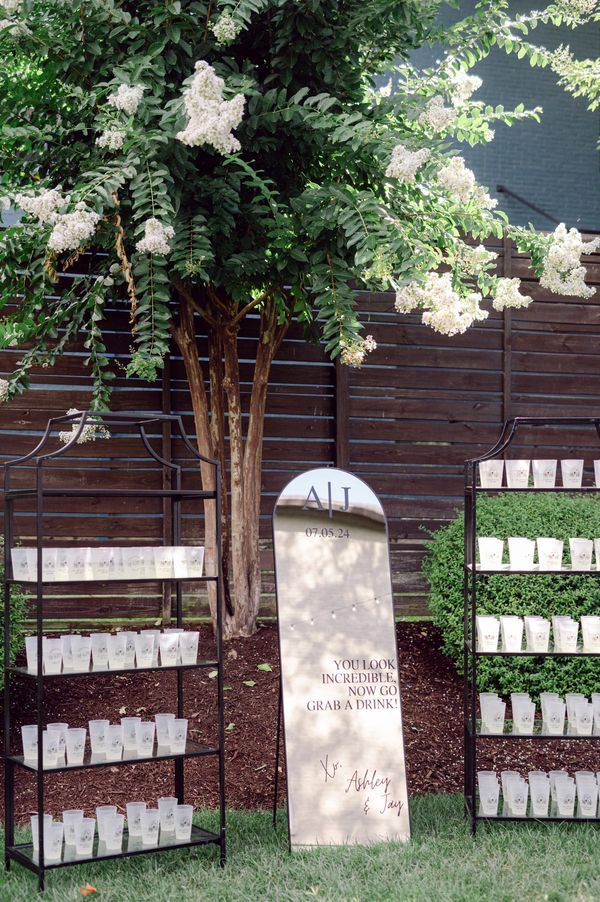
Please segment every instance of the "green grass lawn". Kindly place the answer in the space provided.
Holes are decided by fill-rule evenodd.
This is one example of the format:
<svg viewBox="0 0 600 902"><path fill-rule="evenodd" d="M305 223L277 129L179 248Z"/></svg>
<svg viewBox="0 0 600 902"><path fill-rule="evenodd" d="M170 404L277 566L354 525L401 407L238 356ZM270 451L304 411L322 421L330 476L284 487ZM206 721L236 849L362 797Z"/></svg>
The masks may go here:
<svg viewBox="0 0 600 902"><path fill-rule="evenodd" d="M217 848L162 853L90 866L77 866L49 872L44 899L59 902L82 899L78 889L89 880L99 891L92 899L120 902L252 902L317 899L326 902L370 902L425 900L429 902L483 902L587 900L600 900L600 831L593 825L538 825L506 824L480 828L474 840L462 815L462 798L456 795L420 797L413 802L413 838L412 843L330 849L288 854L285 816L280 816L278 831L273 832L269 812L231 812L228 817L229 853L227 868L219 869ZM0 899L4 902L31 902L36 899L37 877L13 862L11 873L0 875ZM210 812L202 821L204 826L216 828L216 816Z"/></svg>

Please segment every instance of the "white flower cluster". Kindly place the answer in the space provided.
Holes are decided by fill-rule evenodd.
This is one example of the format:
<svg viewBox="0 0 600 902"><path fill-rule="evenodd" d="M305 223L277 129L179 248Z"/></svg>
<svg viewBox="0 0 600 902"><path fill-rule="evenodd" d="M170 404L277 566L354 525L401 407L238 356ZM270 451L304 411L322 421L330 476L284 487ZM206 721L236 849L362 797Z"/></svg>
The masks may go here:
<svg viewBox="0 0 600 902"><path fill-rule="evenodd" d="M598 0L555 0L554 6L559 14L568 19L576 23L580 23L588 19L597 10Z"/></svg>
<svg viewBox="0 0 600 902"><path fill-rule="evenodd" d="M483 81L478 76L470 75L465 71L461 69L452 78L450 84L450 90L452 101L455 106L463 103L469 99L475 91L481 87Z"/></svg>
<svg viewBox="0 0 600 902"><path fill-rule="evenodd" d="M140 85L136 85L120 84L116 93L111 94L107 99L107 104L131 116L135 114L141 101L145 88Z"/></svg>
<svg viewBox="0 0 600 902"><path fill-rule="evenodd" d="M229 101L223 99L224 80L217 76L213 68L204 61L197 61L195 67L196 73L190 84L184 91L184 101L189 120L186 128L177 134L177 138L185 144L191 146L211 145L217 152L224 154L230 153L240 149L241 145L231 132L239 125L242 118L245 104L245 97L240 93Z"/></svg>
<svg viewBox="0 0 600 902"><path fill-rule="evenodd" d="M532 298L526 295L521 294L519 290L521 284L519 278L499 278L496 284L496 288L494 297L492 301L492 305L495 310L500 311L509 308L514 309L527 307L532 303Z"/></svg>
<svg viewBox="0 0 600 902"><path fill-rule="evenodd" d="M437 331L449 336L465 332L476 321L487 319L488 312L480 307L481 295L476 292L469 293L466 297L462 297L454 290L450 273L438 274L430 271L422 285L414 281L396 293L395 309L401 313L409 313L417 309L423 309L422 322Z"/></svg>
<svg viewBox="0 0 600 902"><path fill-rule="evenodd" d="M457 257L464 272L470 275L477 274L489 264L497 258L497 253L490 251L483 245L471 246L461 242L457 250Z"/></svg>
<svg viewBox="0 0 600 902"><path fill-rule="evenodd" d="M216 22L211 26L211 30L215 38L216 42L219 46L224 46L232 43L241 31L243 27L234 20L230 13L226 11L222 13Z"/></svg>
<svg viewBox="0 0 600 902"><path fill-rule="evenodd" d="M94 441L99 438L104 439L111 438L110 433L107 428L103 425L92 422L88 422L84 427L77 441L78 444ZM65 444L69 442L77 432L79 427L78 423L74 422L70 430L60 431L58 437L60 442ZM79 409L69 409L66 414L71 415L80 413Z"/></svg>
<svg viewBox="0 0 600 902"><path fill-rule="evenodd" d="M0 0L0 8L5 14L10 15L14 15L19 12L22 6L23 0Z"/></svg>
<svg viewBox="0 0 600 902"><path fill-rule="evenodd" d="M457 117L457 109L444 107L444 98L438 95L433 97L429 102L426 108L421 113L418 118L418 123L424 127L430 129L436 133L443 132Z"/></svg>
<svg viewBox="0 0 600 902"><path fill-rule="evenodd" d="M50 222L52 217L55 213L65 202L60 192L56 189L43 189L40 194L32 196L21 194L16 194L14 199L16 204L25 212L35 216L43 223Z"/></svg>
<svg viewBox="0 0 600 902"><path fill-rule="evenodd" d="M394 147L390 161L385 173L386 177L393 178L405 183L414 182L416 173L419 168L431 158L431 152L428 148L423 148L417 151L411 151L402 144L398 144Z"/></svg>
<svg viewBox="0 0 600 902"><path fill-rule="evenodd" d="M9 387L9 382L4 379L0 379L0 404L6 401L8 397Z"/></svg>
<svg viewBox="0 0 600 902"><path fill-rule="evenodd" d="M357 368L361 366L364 361L366 354L376 349L377 344L372 335L368 335L364 338L351 343L346 341L341 341L341 350L340 359L343 364Z"/></svg>
<svg viewBox="0 0 600 902"><path fill-rule="evenodd" d="M473 200L481 209L493 209L497 204L497 200L490 197L483 187L476 185L475 175L465 164L462 156L457 156L450 159L448 163L438 171L437 178L444 188L460 203L465 204Z"/></svg>
<svg viewBox="0 0 600 902"><path fill-rule="evenodd" d="M561 222L555 230L552 242L544 259L540 285L553 293L588 298L595 294L595 289L585 284L586 271L580 260L581 253L591 253L600 247L600 237L588 242L584 242L578 230L573 228L567 231L565 224Z"/></svg>
<svg viewBox="0 0 600 902"><path fill-rule="evenodd" d="M126 136L126 132L119 129L111 128L102 132L96 140L96 144L100 147L106 147L113 151L120 150L123 146Z"/></svg>
<svg viewBox="0 0 600 902"><path fill-rule="evenodd" d="M174 237L174 229L170 226L163 226L157 219L152 217L144 222L145 231L144 238L137 242L136 247L137 251L141 253L148 253L160 255L165 255L169 254L171 249L168 241Z"/></svg>
<svg viewBox="0 0 600 902"><path fill-rule="evenodd" d="M81 202L76 205L75 212L60 214L54 213L50 220L53 224L53 228L48 240L48 248L57 253L61 253L67 250L75 250L92 237L101 218L99 214L86 209L85 204Z"/></svg>

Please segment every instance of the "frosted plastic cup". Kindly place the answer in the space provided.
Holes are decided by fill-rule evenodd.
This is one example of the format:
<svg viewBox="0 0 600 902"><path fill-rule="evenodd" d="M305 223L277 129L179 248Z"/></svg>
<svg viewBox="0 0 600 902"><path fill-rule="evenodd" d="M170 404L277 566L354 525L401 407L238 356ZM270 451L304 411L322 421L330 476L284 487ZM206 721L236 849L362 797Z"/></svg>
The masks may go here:
<svg viewBox="0 0 600 902"><path fill-rule="evenodd" d="M500 625L502 640L502 647L505 652L518 652L522 650L522 645L524 626L522 618L504 615L500 617Z"/></svg>
<svg viewBox="0 0 600 902"><path fill-rule="evenodd" d="M32 840L34 853L35 852L39 854L39 815L36 814L31 816L30 821L31 819ZM52 815L46 814L43 817L44 831L45 837L48 827L53 823Z"/></svg>
<svg viewBox="0 0 600 902"><path fill-rule="evenodd" d="M168 729L171 752L177 754L184 754L186 747L188 723L187 719L180 719L176 718L168 723Z"/></svg>
<svg viewBox="0 0 600 902"><path fill-rule="evenodd" d="M504 540L493 537L478 537L478 544L480 567L483 570L496 570L501 569L504 549Z"/></svg>
<svg viewBox="0 0 600 902"><path fill-rule="evenodd" d="M561 471L563 488L580 488L582 484L583 467L584 463L583 459L563 459L561 462Z"/></svg>
<svg viewBox="0 0 600 902"><path fill-rule="evenodd" d="M199 636L199 631L186 631L180 635L179 644L180 659L182 664L186 665L195 664L198 656Z"/></svg>
<svg viewBox="0 0 600 902"><path fill-rule="evenodd" d="M137 637L137 633L133 631L125 631L120 634L125 638L125 646L124 667L131 668L135 667L135 656L136 652L135 645L135 638Z"/></svg>
<svg viewBox="0 0 600 902"><path fill-rule="evenodd" d="M177 805L175 813L175 837L177 841L184 842L189 841L191 837L193 810L193 805Z"/></svg>
<svg viewBox="0 0 600 902"><path fill-rule="evenodd" d="M530 460L507 460L505 463L507 483L509 488L520 489L527 488L529 480Z"/></svg>
<svg viewBox="0 0 600 902"><path fill-rule="evenodd" d="M576 734L579 736L592 736L594 717L593 705L586 701L575 703L575 718Z"/></svg>
<svg viewBox="0 0 600 902"><path fill-rule="evenodd" d="M44 862L55 861L60 861L62 854L64 827L63 822L52 822L44 826Z"/></svg>
<svg viewBox="0 0 600 902"><path fill-rule="evenodd" d="M56 548L44 548L42 551L42 577L44 582L50 582L56 580L57 558L58 553Z"/></svg>
<svg viewBox="0 0 600 902"><path fill-rule="evenodd" d="M169 546L160 546L153 549L156 577L160 579L171 579L173 576L173 563L171 547Z"/></svg>
<svg viewBox="0 0 600 902"><path fill-rule="evenodd" d="M600 460L593 460L594 469L595 483L596 487L600 487Z"/></svg>
<svg viewBox="0 0 600 902"><path fill-rule="evenodd" d="M109 662L108 651L108 644L109 634L105 633L94 633L91 637L91 642L92 660L94 669L108 669Z"/></svg>
<svg viewBox="0 0 600 902"><path fill-rule="evenodd" d="M159 746L170 746L169 728L168 726L171 721L175 720L175 715L171 713L159 713L155 715L156 731L156 741Z"/></svg>
<svg viewBox="0 0 600 902"><path fill-rule="evenodd" d="M583 650L586 652L591 652L600 653L600 617L596 616L587 616L585 615L581 617L581 624L583 643Z"/></svg>
<svg viewBox="0 0 600 902"><path fill-rule="evenodd" d="M122 580L125 575L123 555L123 548L118 546L113 546L110 550L110 579L117 580Z"/></svg>
<svg viewBox="0 0 600 902"><path fill-rule="evenodd" d="M105 831L106 821L109 816L117 814L117 810L116 806L110 805L96 806L96 816L99 840L105 842L106 840L106 836Z"/></svg>
<svg viewBox="0 0 600 902"><path fill-rule="evenodd" d="M188 576L188 564L186 550L185 546L172 546L173 574L175 578L184 578Z"/></svg>
<svg viewBox="0 0 600 902"><path fill-rule="evenodd" d="M63 661L63 669L68 670L73 670L73 663L72 646L71 644L73 636L71 635L60 635Z"/></svg>
<svg viewBox="0 0 600 902"><path fill-rule="evenodd" d="M123 727L119 724L112 724L108 726L107 735L107 745L106 756L107 760L121 760L123 753Z"/></svg>
<svg viewBox="0 0 600 902"><path fill-rule="evenodd" d="M123 575L125 579L141 579L145 578L145 556L142 548L138 547L125 547L122 549L123 567Z"/></svg>
<svg viewBox="0 0 600 902"><path fill-rule="evenodd" d="M507 770L509 771L502 771L500 775L502 790L503 804L502 815L508 815L510 812L508 801L508 782L511 777L520 778L519 772Z"/></svg>
<svg viewBox="0 0 600 902"><path fill-rule="evenodd" d="M152 667L154 660L154 636L146 635L137 635L134 640L135 650L135 663L138 668Z"/></svg>
<svg viewBox="0 0 600 902"><path fill-rule="evenodd" d="M37 636L28 636L25 640L27 667L28 672L37 674Z"/></svg>
<svg viewBox="0 0 600 902"><path fill-rule="evenodd" d="M70 581L84 581L92 578L92 573L90 559L90 553L91 549L84 547L78 547L76 548L69 548L66 552Z"/></svg>
<svg viewBox="0 0 600 902"><path fill-rule="evenodd" d="M575 621L569 622L561 622L558 629L560 645L560 651L567 652L573 653L577 651L578 630L580 625Z"/></svg>
<svg viewBox="0 0 600 902"><path fill-rule="evenodd" d="M574 728L576 727L576 706L580 703L588 701L582 693L565 693L565 699L567 711L567 717L570 725Z"/></svg>
<svg viewBox="0 0 600 902"><path fill-rule="evenodd" d="M593 540L582 538L570 538L569 541L571 564L571 569L580 571L591 570L594 545Z"/></svg>
<svg viewBox="0 0 600 902"><path fill-rule="evenodd" d="M504 465L503 459L492 459L479 462L478 466L479 470L480 485L484 488L500 488L502 484Z"/></svg>
<svg viewBox="0 0 600 902"><path fill-rule="evenodd" d="M490 697L486 698L480 696L481 724L482 732L497 734L502 734L504 729L504 725L506 705L501 699Z"/></svg>
<svg viewBox="0 0 600 902"><path fill-rule="evenodd" d="M126 643L126 638L121 634L115 635L108 635L107 641L108 655L108 660L109 668L115 670L123 669L125 661Z"/></svg>
<svg viewBox="0 0 600 902"><path fill-rule="evenodd" d="M89 721L89 727L91 747L92 753L96 755L106 755L108 736L108 728L110 724L109 720L100 719Z"/></svg>
<svg viewBox="0 0 600 902"><path fill-rule="evenodd" d="M569 778L560 778L556 780L556 802L559 816L564 817L573 817L574 813L575 797L576 794L574 781Z"/></svg>
<svg viewBox="0 0 600 902"><path fill-rule="evenodd" d="M532 570L534 565L535 541L529 539L524 537L509 537L508 541L510 569Z"/></svg>
<svg viewBox="0 0 600 902"><path fill-rule="evenodd" d="M174 797L162 797L158 799L158 808L160 816L160 826L161 832L165 832L170 833L175 831L175 814L178 803L178 799Z"/></svg>
<svg viewBox="0 0 600 902"><path fill-rule="evenodd" d="M67 763L70 765L82 764L84 759L86 738L87 732L85 728L69 728L66 732L66 747Z"/></svg>
<svg viewBox="0 0 600 902"><path fill-rule="evenodd" d="M148 756L153 754L155 731L155 723L152 721L141 721L136 727L136 733L137 751L139 755Z"/></svg>
<svg viewBox="0 0 600 902"><path fill-rule="evenodd" d="M587 781L577 786L578 816L591 818L596 816L598 805L598 787L595 780L593 781Z"/></svg>
<svg viewBox="0 0 600 902"><path fill-rule="evenodd" d="M512 817L525 817L527 813L528 791L529 787L526 781L520 777L510 777L507 782L507 789L508 805Z"/></svg>
<svg viewBox="0 0 600 902"><path fill-rule="evenodd" d="M536 707L534 703L530 701L521 700L513 703L513 732L520 735L532 735L534 731L535 715L535 711Z"/></svg>
<svg viewBox="0 0 600 902"><path fill-rule="evenodd" d="M547 537L537 538L538 560L540 570L560 570L562 566L562 562L564 541Z"/></svg>
<svg viewBox="0 0 600 902"><path fill-rule="evenodd" d="M146 802L131 802L126 804L128 831L129 835L135 837L141 837L142 833L142 814L146 809Z"/></svg>
<svg viewBox="0 0 600 902"><path fill-rule="evenodd" d="M105 581L111 579L111 559L112 555L110 547L90 548L90 560L93 577L95 579Z"/></svg>
<svg viewBox="0 0 600 902"><path fill-rule="evenodd" d="M529 777L529 786L531 805L531 814L535 817L547 817L548 815L550 796L550 783L548 775L534 772L530 772Z"/></svg>
<svg viewBox="0 0 600 902"><path fill-rule="evenodd" d="M46 638L43 642L43 665L45 674L57 674L61 672L62 668L62 644L60 638L56 639Z"/></svg>
<svg viewBox="0 0 600 902"><path fill-rule="evenodd" d="M481 615L477 615L476 622L478 651L493 652L497 651L500 625L499 620L494 617Z"/></svg>
<svg viewBox="0 0 600 902"><path fill-rule="evenodd" d="M121 717L121 723L123 739L123 746L124 752L130 752L137 751L137 746L136 729L137 725L141 723L141 717Z"/></svg>
<svg viewBox="0 0 600 902"><path fill-rule="evenodd" d="M548 702L558 701L556 702L563 701L557 693L540 692L540 705L542 713L542 717L545 721L547 718Z"/></svg>
<svg viewBox="0 0 600 902"><path fill-rule="evenodd" d="M66 753L66 734L69 728L69 724L56 722L57 723L47 723L47 730L57 732L59 739L59 746L58 757L64 757Z"/></svg>
<svg viewBox="0 0 600 902"><path fill-rule="evenodd" d="M106 817L104 823L104 840L107 851L120 851L122 847L123 834L125 818L124 814L115 813Z"/></svg>
<svg viewBox="0 0 600 902"><path fill-rule="evenodd" d="M82 809L70 809L62 812L62 817L64 828L64 839L66 844L74 846L76 842L76 833L77 825L83 820L84 812Z"/></svg>
<svg viewBox="0 0 600 902"><path fill-rule="evenodd" d="M527 647L527 651L547 652L549 647L550 629L550 621L544 618L538 617L524 617Z"/></svg>
<svg viewBox="0 0 600 902"><path fill-rule="evenodd" d="M152 666L158 666L159 648L159 638L161 634L161 631L157 629L146 629L140 631L140 635L152 636L154 645L153 648L153 661ZM138 662L138 666L140 666Z"/></svg>
<svg viewBox="0 0 600 902"><path fill-rule="evenodd" d="M55 579L62 581L68 581L71 579L69 566L68 549L63 547L56 548L56 560Z"/></svg>
<svg viewBox="0 0 600 902"><path fill-rule="evenodd" d="M60 739L59 734L55 731L44 730L42 734L43 750L43 767L53 767L57 765L58 761L59 745Z"/></svg>
<svg viewBox="0 0 600 902"><path fill-rule="evenodd" d="M548 700L545 705L545 711L543 717L543 732L550 735L563 735L564 733L566 710L566 704L559 699L557 700Z"/></svg>
<svg viewBox="0 0 600 902"><path fill-rule="evenodd" d="M93 849L96 822L94 818L86 818L84 817L76 827L75 836L75 842L77 855L82 856L91 856Z"/></svg>
<svg viewBox="0 0 600 902"><path fill-rule="evenodd" d="M204 550L204 546L186 546L186 554L187 576L191 578L195 578L202 577L203 573Z"/></svg>
<svg viewBox="0 0 600 902"><path fill-rule="evenodd" d="M535 459L531 461L534 484L535 488L554 488L556 479L557 459Z"/></svg>
<svg viewBox="0 0 600 902"><path fill-rule="evenodd" d="M27 581L35 581L37 568L36 565L37 553L37 549L33 548L11 548L11 558L13 579Z"/></svg>
<svg viewBox="0 0 600 902"><path fill-rule="evenodd" d="M154 845L158 844L160 825L160 817L159 810L146 808L141 817L142 841L144 845Z"/></svg>
<svg viewBox="0 0 600 902"><path fill-rule="evenodd" d="M568 778L568 773L564 770L555 770L549 772L550 787L551 793L551 802L556 805L556 784L559 779Z"/></svg>
<svg viewBox="0 0 600 902"><path fill-rule="evenodd" d="M79 672L85 672L90 669L91 651L91 637L87 636L72 635L71 640L72 666L74 671Z"/></svg>
<svg viewBox="0 0 600 902"><path fill-rule="evenodd" d="M160 656L161 666L175 666L177 663L179 647L179 634L166 634L162 633L159 638Z"/></svg>
<svg viewBox="0 0 600 902"><path fill-rule="evenodd" d="M496 817L498 812L499 794L499 784L495 773L483 772L479 771L477 776L479 795L479 814L488 817Z"/></svg>
<svg viewBox="0 0 600 902"><path fill-rule="evenodd" d="M37 725L23 725L21 728L23 751L23 757L28 760L32 760L37 759L38 753L38 729Z"/></svg>

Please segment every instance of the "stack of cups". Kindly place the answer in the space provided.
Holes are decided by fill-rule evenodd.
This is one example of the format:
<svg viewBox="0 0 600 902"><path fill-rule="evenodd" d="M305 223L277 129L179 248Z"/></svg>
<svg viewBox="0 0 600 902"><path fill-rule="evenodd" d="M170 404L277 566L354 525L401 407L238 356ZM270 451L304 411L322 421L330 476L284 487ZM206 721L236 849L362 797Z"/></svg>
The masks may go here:
<svg viewBox="0 0 600 902"><path fill-rule="evenodd" d="M84 817L84 811L80 809L63 810L62 817L64 828L64 837L66 846L76 846L76 840L77 834Z"/></svg>
<svg viewBox="0 0 600 902"><path fill-rule="evenodd" d="M529 788L526 780L517 773L508 771L504 771L501 775L502 782L503 798L505 805L507 814L512 817L527 817L528 792Z"/></svg>
<svg viewBox="0 0 600 902"><path fill-rule="evenodd" d="M583 648L583 652L600 653L600 616L583 615L580 619L582 632Z"/></svg>
<svg viewBox="0 0 600 902"><path fill-rule="evenodd" d="M505 463L507 482L508 487L515 489L523 489L528 487L530 464L530 460L507 460Z"/></svg>
<svg viewBox="0 0 600 902"><path fill-rule="evenodd" d="M479 474L481 487L486 488L500 488L502 485L504 462L502 459L492 459L479 462Z"/></svg>
<svg viewBox="0 0 600 902"><path fill-rule="evenodd" d="M532 771L528 773L532 817L536 818L543 817L548 817L550 794L550 780L548 776L545 772L537 771Z"/></svg>
<svg viewBox="0 0 600 902"><path fill-rule="evenodd" d="M593 707L594 715L594 729L593 731L595 735L600 735L600 693L592 693L591 699Z"/></svg>
<svg viewBox="0 0 600 902"><path fill-rule="evenodd" d="M593 553L594 547L594 543L592 539L582 538L570 538L569 542L571 562L571 569L577 571L587 571L591 570Z"/></svg>
<svg viewBox="0 0 600 902"><path fill-rule="evenodd" d="M561 470L563 487L575 489L580 488L582 484L583 469L584 459L563 459L561 462Z"/></svg>
<svg viewBox="0 0 600 902"><path fill-rule="evenodd" d="M499 793L499 783L495 772L491 771L479 771L477 776L479 795L479 816L496 817L498 813Z"/></svg>
<svg viewBox="0 0 600 902"><path fill-rule="evenodd" d="M550 735L564 735L566 705L556 693L541 692L540 695L540 702L542 714L542 733Z"/></svg>
<svg viewBox="0 0 600 902"><path fill-rule="evenodd" d="M568 725L567 732L572 735L577 735L577 707L580 705L587 704L587 700L583 694L579 693L566 693L565 698L567 713L567 717Z"/></svg>
<svg viewBox="0 0 600 902"><path fill-rule="evenodd" d="M524 626L523 619L519 617L511 615L502 615L500 618L500 625L502 640L502 648L504 652L520 652L522 649L522 643Z"/></svg>
<svg viewBox="0 0 600 902"><path fill-rule="evenodd" d="M518 570L533 570L534 566L535 541L524 537L508 537L509 559L509 564L511 569Z"/></svg>
<svg viewBox="0 0 600 902"><path fill-rule="evenodd" d="M480 567L483 570L498 570L502 568L504 545L504 540L493 537L478 537L478 544Z"/></svg>
<svg viewBox="0 0 600 902"><path fill-rule="evenodd" d="M513 721L513 733L521 735L532 735L534 731L535 717L535 712L536 708L535 704L530 698L529 693L511 693L511 702Z"/></svg>
<svg viewBox="0 0 600 902"><path fill-rule="evenodd" d="M502 734L504 729L504 724L506 705L499 697L496 693L485 693L483 692L479 694L481 718L481 733L492 734Z"/></svg>
<svg viewBox="0 0 600 902"><path fill-rule="evenodd" d="M574 812L576 788L575 779L571 777L565 772L550 772L551 791L552 799L555 803L558 816L563 817L574 817ZM554 782L554 790L551 789Z"/></svg>
<svg viewBox="0 0 600 902"><path fill-rule="evenodd" d="M557 463L557 459L533 459L532 466L534 485L537 488L554 488L555 486Z"/></svg>
<svg viewBox="0 0 600 902"><path fill-rule="evenodd" d="M550 627L550 622L545 618L537 616L525 616L524 620L526 639L527 651L543 652L547 652L549 647Z"/></svg>
<svg viewBox="0 0 600 902"><path fill-rule="evenodd" d="M595 817L598 805L598 786L595 773L582 771L575 774L577 797L577 817Z"/></svg>
<svg viewBox="0 0 600 902"><path fill-rule="evenodd" d="M547 537L537 539L538 558L539 570L561 570L564 544L563 540Z"/></svg>
<svg viewBox="0 0 600 902"><path fill-rule="evenodd" d="M563 653L575 653L577 650L577 645L579 626L578 622L572 618L567 616L552 616L552 627L554 639L554 650Z"/></svg>
<svg viewBox="0 0 600 902"><path fill-rule="evenodd" d="M492 616L476 615L477 647L479 652L496 652L498 648L498 641L500 626L498 618Z"/></svg>

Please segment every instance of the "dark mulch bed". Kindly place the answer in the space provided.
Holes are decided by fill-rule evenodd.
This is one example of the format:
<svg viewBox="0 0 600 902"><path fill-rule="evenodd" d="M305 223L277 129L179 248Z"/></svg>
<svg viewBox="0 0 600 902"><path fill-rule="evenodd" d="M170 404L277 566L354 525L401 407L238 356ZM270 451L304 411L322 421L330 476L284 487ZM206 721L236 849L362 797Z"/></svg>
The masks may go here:
<svg viewBox="0 0 600 902"><path fill-rule="evenodd" d="M440 632L429 623L399 623L398 629L405 740L410 793L454 792L462 789L463 759L462 682L440 650ZM267 808L273 803L275 747L279 668L276 625L263 625L253 638L226 643L226 747L227 805L233 808ZM63 721L79 726L91 719L105 718L115 722L122 715L139 715L150 720L156 712L175 710L176 677L173 673L146 674L51 681L46 684L45 702L46 722ZM110 801L123 807L126 802L139 799L154 803L159 796L172 794L174 762L160 762L51 774L45 778L46 810L58 816L64 808L80 807L93 814L92 808ZM564 741L559 743L536 741L502 742L487 740L480 745L478 768L527 770L534 769L596 769L598 762L591 744ZM189 720L190 738L209 744L215 741L214 722L215 681L206 669L186 673L186 715ZM217 805L215 759L190 759L185 764L187 800L201 807ZM34 776L18 768L17 819L24 820L38 809ZM20 723L34 722L33 682L18 679L14 684L17 695L14 708ZM209 656L213 640L208 625L201 633L202 646ZM272 664L272 672L258 671L257 664Z"/></svg>

